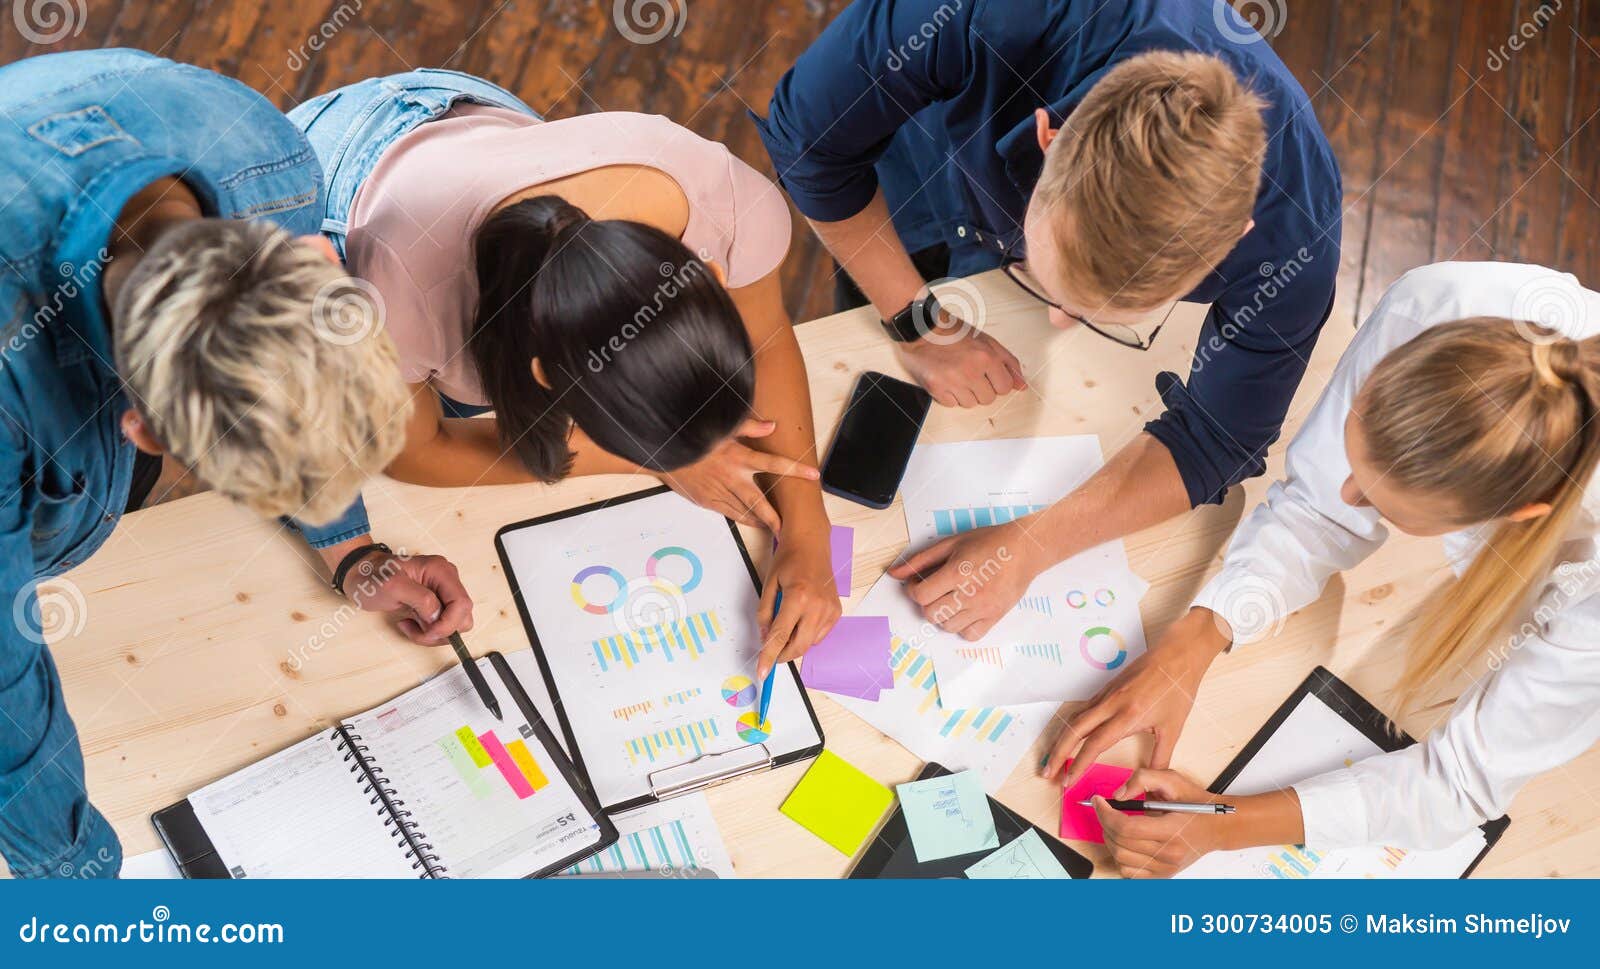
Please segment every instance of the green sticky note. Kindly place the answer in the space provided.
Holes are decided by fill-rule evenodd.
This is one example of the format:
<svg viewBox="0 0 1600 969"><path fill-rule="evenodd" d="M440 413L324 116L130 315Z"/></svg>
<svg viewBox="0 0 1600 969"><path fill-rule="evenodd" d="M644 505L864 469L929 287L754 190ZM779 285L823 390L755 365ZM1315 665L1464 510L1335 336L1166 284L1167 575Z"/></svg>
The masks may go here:
<svg viewBox="0 0 1600 969"><path fill-rule="evenodd" d="M824 749L780 808L781 812L844 854L852 857L873 831L894 796L889 789L830 751Z"/></svg>
<svg viewBox="0 0 1600 969"><path fill-rule="evenodd" d="M463 726L457 730L455 735L476 766L481 768L490 766L492 762L491 758L469 726Z"/></svg>
<svg viewBox="0 0 1600 969"><path fill-rule="evenodd" d="M999 847L999 842L991 810L979 777L973 770L897 785L897 790L918 862L922 863Z"/></svg>
<svg viewBox="0 0 1600 969"><path fill-rule="evenodd" d="M970 879L1001 879L1020 880L1043 879L1065 879L1070 877L1035 829L1029 828L1026 832L966 869L965 875Z"/></svg>

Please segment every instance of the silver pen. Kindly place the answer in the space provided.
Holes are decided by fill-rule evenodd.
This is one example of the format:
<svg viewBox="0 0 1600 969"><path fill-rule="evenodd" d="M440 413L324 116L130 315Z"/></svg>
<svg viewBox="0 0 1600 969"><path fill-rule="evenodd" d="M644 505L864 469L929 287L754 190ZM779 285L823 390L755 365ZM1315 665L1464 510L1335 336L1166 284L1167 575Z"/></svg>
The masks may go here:
<svg viewBox="0 0 1600 969"><path fill-rule="evenodd" d="M1233 805L1221 803L1196 803L1138 799L1134 800L1107 800L1113 809L1124 812L1139 811L1155 811L1171 813L1204 814L1233 814L1236 810ZM1084 800L1077 802L1080 806L1093 807L1093 800Z"/></svg>

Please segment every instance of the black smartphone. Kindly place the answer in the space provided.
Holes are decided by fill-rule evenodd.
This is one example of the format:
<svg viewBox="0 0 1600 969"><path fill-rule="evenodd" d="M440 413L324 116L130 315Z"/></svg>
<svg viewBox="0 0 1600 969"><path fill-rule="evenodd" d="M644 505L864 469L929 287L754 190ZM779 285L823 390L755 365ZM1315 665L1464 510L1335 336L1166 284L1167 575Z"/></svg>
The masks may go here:
<svg viewBox="0 0 1600 969"><path fill-rule="evenodd" d="M888 507L894 499L933 398L921 387L875 372L865 372L858 380L820 472L824 491L879 510Z"/></svg>

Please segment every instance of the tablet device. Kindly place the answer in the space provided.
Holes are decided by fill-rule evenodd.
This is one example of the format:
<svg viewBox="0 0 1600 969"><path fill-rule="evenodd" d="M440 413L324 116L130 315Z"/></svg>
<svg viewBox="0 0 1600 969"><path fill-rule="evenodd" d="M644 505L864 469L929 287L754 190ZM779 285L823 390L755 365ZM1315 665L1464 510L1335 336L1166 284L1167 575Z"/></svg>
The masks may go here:
<svg viewBox="0 0 1600 969"><path fill-rule="evenodd" d="M888 878L965 878L965 870L999 849L992 849L926 862L918 862L903 812L898 806L880 829L848 877L853 879ZM1044 843L1072 878L1089 878L1093 869L1092 862L993 798L988 797L1001 848L1030 829L1037 831ZM953 773L939 764L930 761L916 779L921 780Z"/></svg>

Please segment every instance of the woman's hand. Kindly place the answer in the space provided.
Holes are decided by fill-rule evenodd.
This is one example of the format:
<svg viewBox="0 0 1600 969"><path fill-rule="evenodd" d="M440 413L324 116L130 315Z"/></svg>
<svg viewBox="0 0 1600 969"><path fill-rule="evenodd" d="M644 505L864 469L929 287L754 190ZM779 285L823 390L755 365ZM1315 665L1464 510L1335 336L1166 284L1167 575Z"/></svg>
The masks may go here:
<svg viewBox="0 0 1600 969"><path fill-rule="evenodd" d="M1232 641L1209 609L1195 608L1174 624L1155 646L1139 657L1068 721L1040 772L1046 779L1056 776L1070 758L1072 762L1061 783L1069 788L1106 750L1133 733L1150 731L1156 739L1149 766L1159 770L1167 767L1202 680L1211 662Z"/></svg>
<svg viewBox="0 0 1600 969"><path fill-rule="evenodd" d="M1203 854L1226 847L1234 815L1206 815L1152 812L1129 814L1114 809L1103 796L1096 795L1092 801L1104 833L1106 845L1121 874L1129 878L1170 877L1190 865ZM1219 798L1175 771L1144 768L1136 771L1113 797L1122 798L1141 790L1145 799L1204 803L1211 803Z"/></svg>
<svg viewBox="0 0 1600 969"><path fill-rule="evenodd" d="M756 614L764 644L758 660L758 678L763 678L772 666L798 658L830 632L843 612L833 575L829 525L825 518L819 528L810 529L803 534L793 529L778 546L764 583ZM773 613L780 589L782 594L781 606Z"/></svg>
<svg viewBox="0 0 1600 969"><path fill-rule="evenodd" d="M775 422L751 418L745 421L729 438L698 462L670 472L659 472L659 478L676 492L701 506L744 524L763 525L776 536L780 532L780 517L756 478L759 473L815 481L821 477L816 468L798 461L754 449L739 440L767 437L777 428Z"/></svg>

